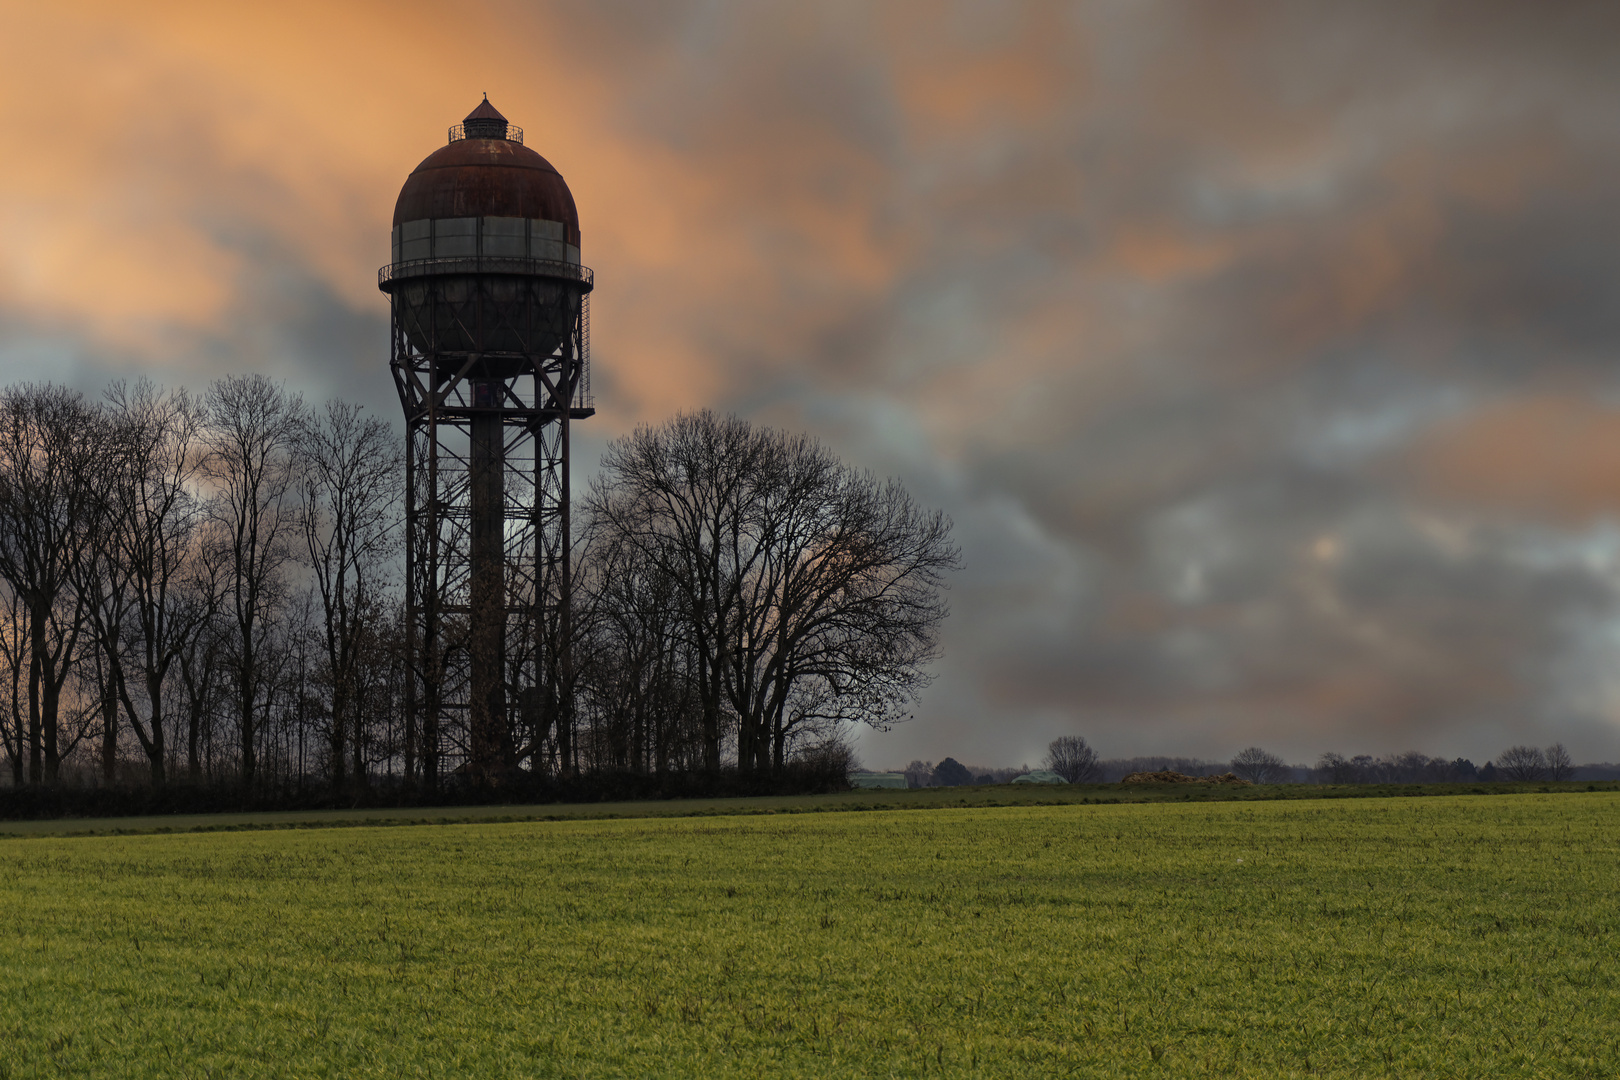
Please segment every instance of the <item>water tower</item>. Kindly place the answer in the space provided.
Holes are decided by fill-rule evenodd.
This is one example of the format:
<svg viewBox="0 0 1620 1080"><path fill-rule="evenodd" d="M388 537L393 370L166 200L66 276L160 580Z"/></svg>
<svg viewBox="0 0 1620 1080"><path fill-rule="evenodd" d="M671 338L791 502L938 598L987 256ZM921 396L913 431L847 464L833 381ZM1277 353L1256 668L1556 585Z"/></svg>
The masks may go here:
<svg viewBox="0 0 1620 1080"><path fill-rule="evenodd" d="M394 208L391 261L378 275L391 304L391 366L407 425L406 773L432 788L451 772L492 783L520 768L568 768L571 750L569 423L593 415L588 374L588 299L594 276L580 261L580 231L573 196L557 169L523 144L522 131L508 122L486 99L407 178Z"/></svg>

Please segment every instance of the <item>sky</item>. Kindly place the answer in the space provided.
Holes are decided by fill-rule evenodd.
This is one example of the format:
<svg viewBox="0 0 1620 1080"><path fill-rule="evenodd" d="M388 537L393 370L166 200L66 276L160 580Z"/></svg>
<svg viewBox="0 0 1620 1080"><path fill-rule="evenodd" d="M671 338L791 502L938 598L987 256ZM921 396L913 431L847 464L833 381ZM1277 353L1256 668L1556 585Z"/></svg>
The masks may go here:
<svg viewBox="0 0 1620 1080"><path fill-rule="evenodd" d="M1253 744L1305 763L1323 752L1491 757L1509 744L1564 742L1579 761L1620 759L1620 4L1588 3L1095 0L1075 3L727 2L100 4L0 2L0 382L53 379L91 392L133 375L198 387L226 372L265 371L313 400L339 394L393 418L385 297L375 289L399 184L485 94L566 177L580 210L583 260L595 269L591 357L598 415L575 429L576 467L586 475L609 438L700 406L819 436L841 456L948 512L963 553L934 680L907 723L859 738L869 768L951 757L982 765L1036 764L1051 738L1080 734L1105 754L1225 757Z"/></svg>

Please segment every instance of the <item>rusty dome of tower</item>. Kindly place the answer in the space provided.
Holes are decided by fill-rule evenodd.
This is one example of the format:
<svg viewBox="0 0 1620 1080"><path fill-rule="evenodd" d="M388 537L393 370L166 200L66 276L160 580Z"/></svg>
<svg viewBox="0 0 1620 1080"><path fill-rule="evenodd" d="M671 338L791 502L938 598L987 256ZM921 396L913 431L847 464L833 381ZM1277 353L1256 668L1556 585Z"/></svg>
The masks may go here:
<svg viewBox="0 0 1620 1080"><path fill-rule="evenodd" d="M403 223L428 219L495 217L533 219L562 223L568 244L577 249L580 242L578 215L571 192L560 174L544 157L522 145L522 132L512 126L486 98L451 133L450 142L424 159L408 177L396 201L393 223L396 228Z"/></svg>

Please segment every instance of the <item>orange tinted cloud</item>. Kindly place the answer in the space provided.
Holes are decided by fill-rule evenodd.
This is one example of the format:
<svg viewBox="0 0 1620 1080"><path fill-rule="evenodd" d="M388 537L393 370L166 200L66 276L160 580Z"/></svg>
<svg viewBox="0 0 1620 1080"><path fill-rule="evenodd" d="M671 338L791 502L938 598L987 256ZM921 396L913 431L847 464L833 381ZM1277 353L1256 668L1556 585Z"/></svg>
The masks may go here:
<svg viewBox="0 0 1620 1080"><path fill-rule="evenodd" d="M174 346L173 334L153 338L141 329L169 325L171 332L216 332L244 301L241 271L255 257L296 257L351 303L370 302L363 267L383 249L387 208L357 193L381 186L398 167L398 143L408 135L398 110L384 106L390 81L385 57L419 68L427 58L426 42L387 30L397 25L362 7L284 6L273 19L238 7L187 4L99 5L63 4L8 11L0 86L0 131L11 144L35 149L9 159L0 177L0 203L33 227L9 231L1 298L48 322L71 322L118 346L159 353ZM431 97L431 76L392 89L405 99Z"/></svg>
<svg viewBox="0 0 1620 1080"><path fill-rule="evenodd" d="M1433 496L1532 517L1579 523L1601 515L1620 515L1620 409L1585 396L1541 395L1499 403L1437 428L1416 447L1410 464L1423 491Z"/></svg>
<svg viewBox="0 0 1620 1080"><path fill-rule="evenodd" d="M37 146L40 127L75 133L64 145L14 158L0 175L6 246L0 257L0 302L48 326L71 326L156 363L171 363L186 340L221 336L254 318L264 263L292 263L358 312L384 312L374 279L385 250L393 196L404 177L485 90L569 180L581 205L587 261L596 265L603 285L595 300L598 351L613 355L624 404L649 418L712 400L728 379L726 356L779 365L789 354L761 343L802 341L864 291L884 288L897 266L891 243L876 236L869 193L883 183L868 155L829 132L782 124L690 155L626 129L605 68L577 46L584 33L564 14L489 6L293 3L269 9L162 2L140 7L89 4L9 13L7 64L0 64L0 135L13 145Z"/></svg>
<svg viewBox="0 0 1620 1080"><path fill-rule="evenodd" d="M1127 274L1152 284L1162 284L1176 278L1207 273L1228 263L1235 253L1231 244L1212 239L1193 237L1178 229L1153 228L1133 224L1120 231L1110 255Z"/></svg>
<svg viewBox="0 0 1620 1080"><path fill-rule="evenodd" d="M1041 3L957 7L954 11L937 4L895 4L884 11L882 31L893 66L896 94L912 123L912 135L923 140L1033 128L1064 118L1084 91L1090 66L1082 45L1084 35L1063 4Z"/></svg>

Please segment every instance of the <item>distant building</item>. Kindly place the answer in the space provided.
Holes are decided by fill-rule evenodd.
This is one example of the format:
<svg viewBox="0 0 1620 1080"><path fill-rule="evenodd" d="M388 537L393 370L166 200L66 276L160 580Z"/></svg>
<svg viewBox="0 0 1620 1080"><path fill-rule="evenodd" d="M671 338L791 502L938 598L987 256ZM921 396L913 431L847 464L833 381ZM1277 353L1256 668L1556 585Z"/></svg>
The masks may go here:
<svg viewBox="0 0 1620 1080"><path fill-rule="evenodd" d="M848 780L853 788L909 788L905 772L862 772L848 773Z"/></svg>

